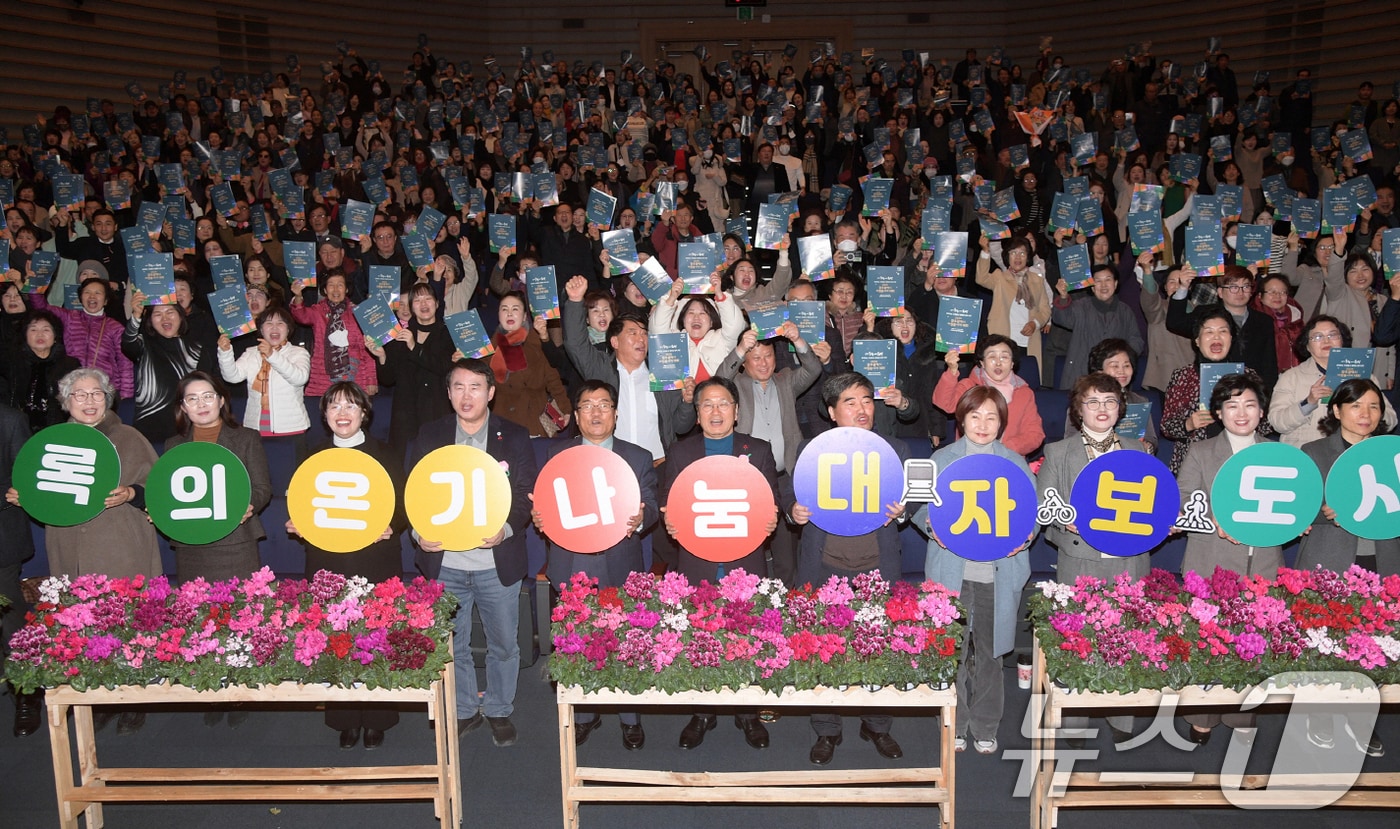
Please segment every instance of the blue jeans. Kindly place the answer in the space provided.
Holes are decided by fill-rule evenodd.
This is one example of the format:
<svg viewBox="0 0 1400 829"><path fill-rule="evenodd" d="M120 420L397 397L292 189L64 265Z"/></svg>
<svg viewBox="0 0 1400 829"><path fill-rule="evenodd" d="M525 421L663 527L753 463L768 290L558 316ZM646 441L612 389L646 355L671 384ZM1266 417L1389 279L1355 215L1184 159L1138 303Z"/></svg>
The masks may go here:
<svg viewBox="0 0 1400 829"><path fill-rule="evenodd" d="M443 567L438 579L458 600L460 605L454 620L454 652L458 717L467 720L480 710L488 717L508 717L512 712L520 664L518 640L519 612L519 586L502 586L495 570L464 571ZM487 686L484 706L480 703L471 640L473 624L472 615L473 605L478 608L482 619L487 647L486 670Z"/></svg>

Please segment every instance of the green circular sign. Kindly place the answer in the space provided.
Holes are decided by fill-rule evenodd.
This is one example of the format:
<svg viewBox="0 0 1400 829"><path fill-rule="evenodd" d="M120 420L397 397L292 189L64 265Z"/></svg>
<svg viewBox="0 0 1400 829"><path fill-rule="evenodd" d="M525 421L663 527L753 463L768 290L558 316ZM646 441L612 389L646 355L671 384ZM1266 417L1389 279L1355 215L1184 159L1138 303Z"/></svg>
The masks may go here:
<svg viewBox="0 0 1400 829"><path fill-rule="evenodd" d="M225 538L240 524L251 500L251 482L243 463L232 451L215 443L195 441L171 447L153 466L146 483L146 508L157 529L171 540L183 544L209 544Z"/></svg>
<svg viewBox="0 0 1400 829"><path fill-rule="evenodd" d="M21 507L36 521L52 526L74 526L95 518L105 509L104 501L119 484L121 468L119 456L112 442L96 428L76 423L65 423L49 427L32 436L23 446L15 461L12 482L19 494Z"/></svg>
<svg viewBox="0 0 1400 829"><path fill-rule="evenodd" d="M1400 453L1400 436L1376 436L1348 448L1333 464L1326 482L1326 502L1336 513L1336 522L1344 529L1360 537L1374 540L1389 539L1400 536Z"/></svg>
<svg viewBox="0 0 1400 829"><path fill-rule="evenodd" d="M1314 520L1322 503L1323 481L1316 464L1298 448L1283 443L1267 442L1253 445L1235 454L1222 466L1211 487L1210 502L1215 521L1222 530L1240 544L1261 547L1281 545L1300 535Z"/></svg>

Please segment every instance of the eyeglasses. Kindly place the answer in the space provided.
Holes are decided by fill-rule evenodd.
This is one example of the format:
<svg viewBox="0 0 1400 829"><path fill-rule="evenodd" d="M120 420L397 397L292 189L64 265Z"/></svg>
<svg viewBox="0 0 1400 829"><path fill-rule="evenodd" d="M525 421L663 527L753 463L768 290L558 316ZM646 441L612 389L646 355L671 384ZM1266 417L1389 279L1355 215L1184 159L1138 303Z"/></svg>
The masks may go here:
<svg viewBox="0 0 1400 829"><path fill-rule="evenodd" d="M1278 289L1274 289L1270 290L1265 290L1263 293L1264 296L1278 297L1279 296L1288 296L1289 294L1288 290Z"/></svg>
<svg viewBox="0 0 1400 829"><path fill-rule="evenodd" d="M605 414L614 410L615 406L609 402L588 402L584 403L580 403L576 408L578 412L585 413L597 412Z"/></svg>
<svg viewBox="0 0 1400 829"><path fill-rule="evenodd" d="M1238 285L1232 285L1222 286L1220 290L1233 293L1247 293L1252 292L1253 286L1246 284L1240 284Z"/></svg>
<svg viewBox="0 0 1400 829"><path fill-rule="evenodd" d="M1340 332L1334 331L1329 333L1315 333L1309 337L1309 341L1318 343L1332 341L1342 341L1342 336Z"/></svg>
<svg viewBox="0 0 1400 829"><path fill-rule="evenodd" d="M1319 245L1317 248L1317 252L1322 253L1329 253L1334 251L1334 246L1330 245Z"/></svg>
<svg viewBox="0 0 1400 829"><path fill-rule="evenodd" d="M106 400L108 394L104 391L100 390L89 392L78 390L70 393L70 398L74 401L79 403L96 402L100 403Z"/></svg>
<svg viewBox="0 0 1400 829"><path fill-rule="evenodd" d="M1119 401L1115 398L1108 398L1104 399L1084 399L1081 404L1083 408L1092 411L1116 411L1120 406Z"/></svg>
<svg viewBox="0 0 1400 829"><path fill-rule="evenodd" d="M725 400L721 401L710 400L699 403L699 409L703 411L718 410L723 411L733 408L735 404L733 401Z"/></svg>
<svg viewBox="0 0 1400 829"><path fill-rule="evenodd" d="M183 399L184 403L191 406L196 405L202 402L207 403L211 403L215 402L219 399L219 395L215 392L210 391L203 393L186 395Z"/></svg>
<svg viewBox="0 0 1400 829"><path fill-rule="evenodd" d="M333 402L327 406L327 410L333 412L345 412L352 413L360 410L361 407L357 404L352 402Z"/></svg>
<svg viewBox="0 0 1400 829"><path fill-rule="evenodd" d="M393 241L395 238L395 236L391 234L379 234L374 236L375 241Z"/></svg>

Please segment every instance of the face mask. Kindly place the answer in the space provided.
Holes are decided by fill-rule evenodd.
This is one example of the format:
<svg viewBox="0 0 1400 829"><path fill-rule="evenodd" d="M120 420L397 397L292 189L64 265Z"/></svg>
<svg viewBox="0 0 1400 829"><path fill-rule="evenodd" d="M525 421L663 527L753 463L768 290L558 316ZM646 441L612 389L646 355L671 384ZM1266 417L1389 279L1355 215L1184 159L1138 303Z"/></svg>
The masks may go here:
<svg viewBox="0 0 1400 829"><path fill-rule="evenodd" d="M1348 128L1338 128L1336 131L1336 135L1340 137L1348 132Z"/></svg>
<svg viewBox="0 0 1400 829"><path fill-rule="evenodd" d="M544 156L538 155L533 158L534 163L541 163L545 161Z"/></svg>
<svg viewBox="0 0 1400 829"><path fill-rule="evenodd" d="M1281 164L1287 167L1293 165L1295 158L1291 155L1286 155L1280 158Z"/></svg>
<svg viewBox="0 0 1400 829"><path fill-rule="evenodd" d="M713 149L706 148L703 152L703 156L705 160L711 160L714 155Z"/></svg>
<svg viewBox="0 0 1400 829"><path fill-rule="evenodd" d="M855 240L846 239L839 242L837 246L838 250L847 253L855 252L857 245Z"/></svg>
<svg viewBox="0 0 1400 829"><path fill-rule="evenodd" d="M790 147L787 145L780 145L778 149L779 154L785 156L790 153Z"/></svg>
<svg viewBox="0 0 1400 829"><path fill-rule="evenodd" d="M1237 236L1232 235L1225 238L1225 240L1228 246L1232 249L1236 248L1237 240Z"/></svg>
<svg viewBox="0 0 1400 829"><path fill-rule="evenodd" d="M689 182L686 180L676 181L676 185L678 192L685 192L688 190Z"/></svg>

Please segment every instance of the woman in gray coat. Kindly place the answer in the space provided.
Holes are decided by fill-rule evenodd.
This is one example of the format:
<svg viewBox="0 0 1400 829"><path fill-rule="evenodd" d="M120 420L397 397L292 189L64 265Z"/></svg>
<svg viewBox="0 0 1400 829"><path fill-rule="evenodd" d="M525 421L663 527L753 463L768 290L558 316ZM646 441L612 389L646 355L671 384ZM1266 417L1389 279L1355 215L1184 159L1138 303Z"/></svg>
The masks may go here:
<svg viewBox="0 0 1400 829"><path fill-rule="evenodd" d="M956 682L959 710L967 713L957 719L962 732L955 737L955 750L964 751L969 731L978 754L993 754L998 749L996 736L1004 705L1001 657L1014 648L1016 622L1020 613L1020 592L1030 576L1029 556L1024 553L1031 540L1009 556L993 562L971 562L946 549L929 527L927 504L915 515L914 524L929 537L925 570L926 578L958 592L968 614L966 639ZM963 437L934 453L932 457L940 469L971 454L992 454L1012 461L1031 479L1031 472L1022 457L999 442L1008 420L1006 401L996 389L986 386L974 386L966 390L958 401L954 414Z"/></svg>

